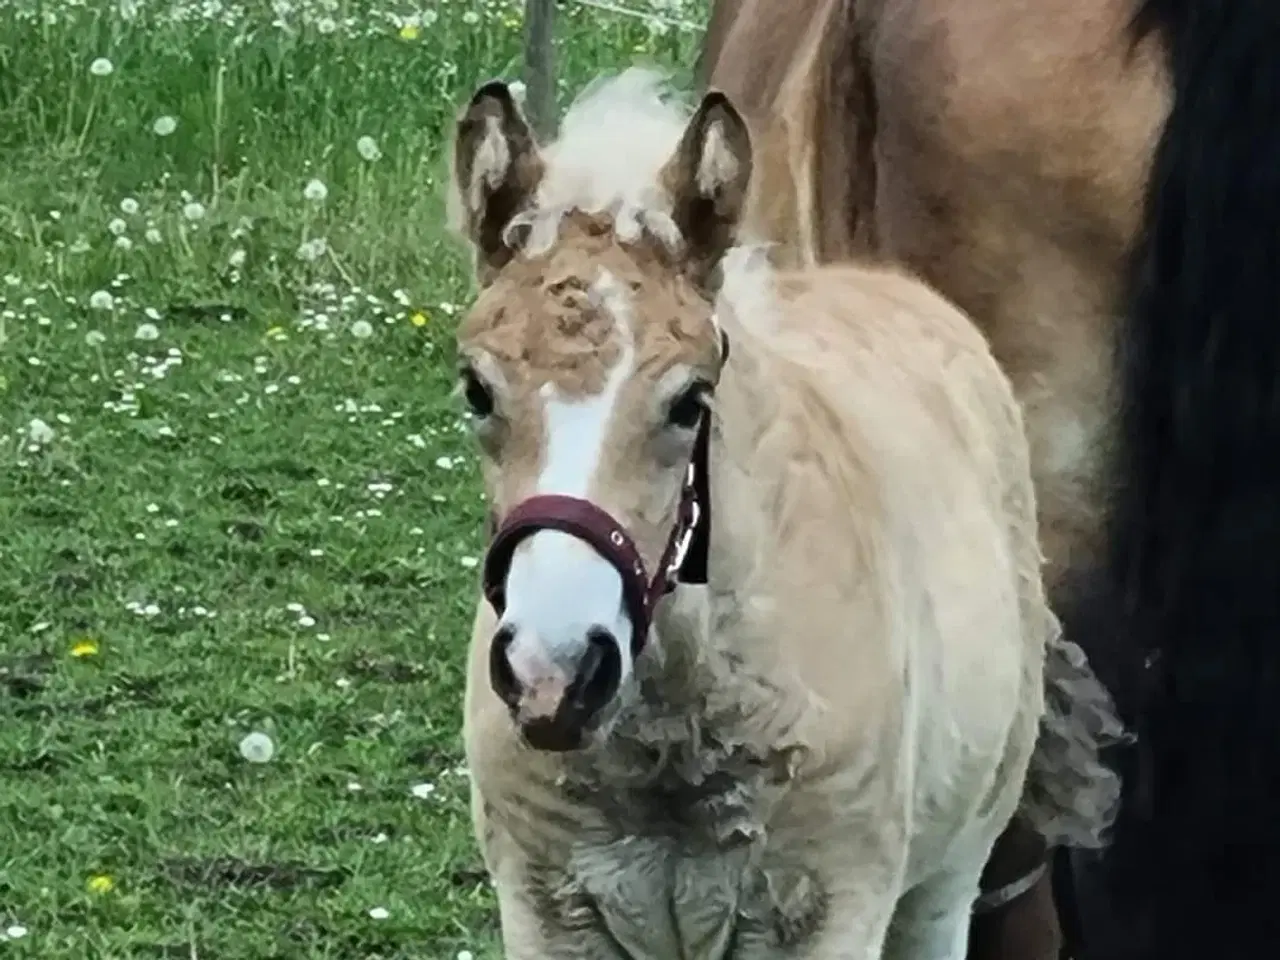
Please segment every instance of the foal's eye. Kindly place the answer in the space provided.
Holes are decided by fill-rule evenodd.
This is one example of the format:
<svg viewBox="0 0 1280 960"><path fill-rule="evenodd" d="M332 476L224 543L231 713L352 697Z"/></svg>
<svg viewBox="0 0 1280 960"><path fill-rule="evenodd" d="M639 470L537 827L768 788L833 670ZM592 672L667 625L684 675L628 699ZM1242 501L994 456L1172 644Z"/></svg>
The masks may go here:
<svg viewBox="0 0 1280 960"><path fill-rule="evenodd" d="M494 411L494 400L491 392L479 378L474 371L465 367L460 374L464 398L473 416L482 420L489 417Z"/></svg>
<svg viewBox="0 0 1280 960"><path fill-rule="evenodd" d="M697 381L689 386L674 399L668 409L667 418L668 425L683 429L694 429L706 410L706 398L711 388L705 381Z"/></svg>

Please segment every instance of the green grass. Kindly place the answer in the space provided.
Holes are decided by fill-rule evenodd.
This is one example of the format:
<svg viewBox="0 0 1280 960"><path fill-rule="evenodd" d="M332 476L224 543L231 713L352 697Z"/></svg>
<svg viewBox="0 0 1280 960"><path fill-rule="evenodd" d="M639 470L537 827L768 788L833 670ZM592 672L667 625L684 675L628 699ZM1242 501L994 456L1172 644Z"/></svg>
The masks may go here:
<svg viewBox="0 0 1280 960"><path fill-rule="evenodd" d="M495 908L471 834L460 733L463 656L475 594L482 506L475 460L452 398L453 318L471 295L467 258L443 230L441 181L451 118L479 79L519 72L520 6L446 2L372 8L367 0L293 0L282 28L270 3L252 0L228 15L194 1L0 0L0 804L0 956L57 958L424 958L497 955ZM698 37L588 10L565 9L558 45L565 100L595 73L646 60L688 68ZM269 763L248 763L238 745L255 730L276 744ZM409 40L392 14L437 13ZM328 187L323 202L303 197L313 177ZM368 161L356 145L371 136L382 156ZM161 116L178 122L168 137L153 131ZM111 60L109 76L91 70L95 58ZM701 20L698 2L676 13Z"/></svg>

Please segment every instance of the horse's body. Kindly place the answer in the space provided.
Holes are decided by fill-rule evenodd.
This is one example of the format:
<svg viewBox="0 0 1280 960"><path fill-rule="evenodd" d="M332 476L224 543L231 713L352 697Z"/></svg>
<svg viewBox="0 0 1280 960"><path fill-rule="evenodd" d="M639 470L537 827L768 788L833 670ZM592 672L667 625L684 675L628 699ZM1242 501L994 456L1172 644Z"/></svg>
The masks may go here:
<svg viewBox="0 0 1280 960"><path fill-rule="evenodd" d="M1045 657L1063 659L1056 624L1044 601L1026 440L1012 390L970 321L926 286L896 270L851 266L774 272L766 258L741 247L726 256L716 314L700 279L729 247L752 158L731 108L705 104L692 119L625 75L570 111L561 140L540 154L500 89L481 90L459 126L458 202L477 250L483 291L459 334L469 364L467 390L486 422L505 405L513 430L501 455L487 425L488 489L500 521L486 576L499 610L482 601L475 620L466 701L466 740L477 834L498 891L506 956L513 958L912 960L960 960L982 868L1020 800L1044 710ZM668 426L641 445L633 439L684 356L717 383L705 465L711 521L707 585L680 587L654 618L652 650L622 652L622 684L587 734L563 718L569 656L623 634L604 541L548 519L496 562L509 516L528 515L530 502L588 497L631 530L650 569L670 523L672 497L640 455L671 443ZM675 158L661 170L642 165L664 142ZM588 671L567 687L566 704L593 675ZM618 139L590 130L604 116ZM717 336L733 345L715 366ZM609 163L637 167L620 178Z"/></svg>
<svg viewBox="0 0 1280 960"><path fill-rule="evenodd" d="M795 263L871 259L901 262L959 305L980 325L1022 404L1028 428L1050 598L1072 637L1085 646L1138 732L1138 747L1124 756L1127 788L1112 846L1101 860L1076 858L1075 960L1170 960L1251 955L1280 943L1280 823L1273 806L1280 784L1280 529L1280 42L1280 6L1264 0L717 0L703 52L703 79L741 104L759 144L755 191L747 220ZM983 958L1048 960L1057 950L999 943L985 936ZM1052 925L1041 889L1012 928Z"/></svg>

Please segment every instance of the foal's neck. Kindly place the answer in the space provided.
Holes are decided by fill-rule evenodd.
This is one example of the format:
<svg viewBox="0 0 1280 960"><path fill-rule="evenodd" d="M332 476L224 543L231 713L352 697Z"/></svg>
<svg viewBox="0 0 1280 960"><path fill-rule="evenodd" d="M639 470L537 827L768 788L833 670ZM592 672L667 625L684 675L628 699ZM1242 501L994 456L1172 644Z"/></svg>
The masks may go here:
<svg viewBox="0 0 1280 960"><path fill-rule="evenodd" d="M761 702L777 697L765 677L770 671L751 657L763 627L753 615L752 586L769 562L773 525L762 509L760 484L752 476L752 454L776 407L776 392L757 338L729 328L732 351L717 392L709 456L710 542L707 586L681 585L662 610L657 623L659 648L644 675L647 697L658 698L673 711L695 711L709 721L734 722L727 715L749 713Z"/></svg>

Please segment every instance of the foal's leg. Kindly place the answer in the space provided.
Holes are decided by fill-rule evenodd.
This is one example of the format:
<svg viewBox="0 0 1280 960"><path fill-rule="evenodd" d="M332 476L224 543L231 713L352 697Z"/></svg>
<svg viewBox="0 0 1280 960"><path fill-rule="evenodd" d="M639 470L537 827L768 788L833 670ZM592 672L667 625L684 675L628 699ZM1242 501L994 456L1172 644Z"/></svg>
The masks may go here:
<svg viewBox="0 0 1280 960"><path fill-rule="evenodd" d="M965 960L968 949L968 936L973 904L978 895L982 865L980 861L970 869L948 871L933 877L904 894L895 910L884 955L885 960Z"/></svg>

